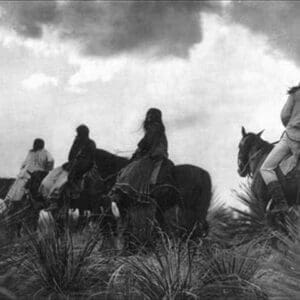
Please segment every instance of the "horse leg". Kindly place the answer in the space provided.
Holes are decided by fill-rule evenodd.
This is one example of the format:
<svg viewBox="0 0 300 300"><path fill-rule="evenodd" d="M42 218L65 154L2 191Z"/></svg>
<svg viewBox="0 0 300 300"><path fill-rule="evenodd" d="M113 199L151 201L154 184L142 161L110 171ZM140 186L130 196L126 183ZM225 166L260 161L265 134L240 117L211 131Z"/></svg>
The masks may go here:
<svg viewBox="0 0 300 300"><path fill-rule="evenodd" d="M79 209L79 213L78 220L77 229L80 230L84 228L85 222L85 210L83 209Z"/></svg>

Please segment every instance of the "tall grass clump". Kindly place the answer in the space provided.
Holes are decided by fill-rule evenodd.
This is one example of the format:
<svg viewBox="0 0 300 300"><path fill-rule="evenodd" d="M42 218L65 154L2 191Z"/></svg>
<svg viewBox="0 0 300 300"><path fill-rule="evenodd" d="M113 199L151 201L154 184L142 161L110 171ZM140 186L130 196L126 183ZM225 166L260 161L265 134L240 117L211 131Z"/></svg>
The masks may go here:
<svg viewBox="0 0 300 300"><path fill-rule="evenodd" d="M300 299L300 222L299 217L300 215L299 210L295 210L294 213L298 218L296 222L289 220L287 220L289 232L288 236L283 234L279 237L286 247L279 252L269 261L268 266L269 270L273 275L271 281L268 276L265 276L262 283L265 284L266 288L268 291L270 299L279 300L289 299L290 300L295 300Z"/></svg>
<svg viewBox="0 0 300 300"><path fill-rule="evenodd" d="M13 300L17 299L13 292L12 292L6 287L7 285L7 280L8 282L11 278L12 273L14 270L14 269L9 272L5 272L5 274L1 275L0 276L0 299Z"/></svg>
<svg viewBox="0 0 300 300"><path fill-rule="evenodd" d="M228 208L223 202L217 201L210 209L208 212L207 221L209 225L209 232L207 240L209 241L211 245L217 244L222 247L226 248L231 246L234 244L235 234L232 229L233 226L231 224L235 222L235 217L232 209Z"/></svg>
<svg viewBox="0 0 300 300"><path fill-rule="evenodd" d="M202 269L202 273L199 278L200 282L198 296L202 299L255 299L266 299L266 295L255 279L257 273L260 269L263 262L266 249L263 247L257 247L255 240L254 242L244 245L227 249L222 248L208 249L209 256L203 257L201 263Z"/></svg>
<svg viewBox="0 0 300 300"><path fill-rule="evenodd" d="M213 248L211 244L201 241L197 243L190 240L183 241L174 239L164 234L160 238L158 247L150 255L143 255L141 254L130 257L122 258L120 266L113 274L110 280L107 293L109 299L164 299L168 300L185 299L266 299L266 296L261 287L257 284L256 275L260 268L262 261L264 260L265 248L258 247L253 243L229 249L223 249L218 243Z"/></svg>
<svg viewBox="0 0 300 300"><path fill-rule="evenodd" d="M262 200L257 197L251 190L250 186L244 184L239 191L235 191L235 195L238 201L243 205L243 209L233 207L229 210L225 208L220 207L213 212L213 218L210 222L214 222L215 231L213 237L221 242L223 239L223 244L229 247L246 244L254 240L260 243L268 243L275 244L278 239L278 233L282 232L286 232L287 228L285 223L279 218L266 210ZM291 216L287 212L286 217Z"/></svg>
<svg viewBox="0 0 300 300"><path fill-rule="evenodd" d="M194 264L194 258L197 252L196 249L190 246L188 241L175 240L166 235L161 233L157 248L149 255L145 255L139 254L131 257L123 258L121 266L112 275L108 289L108 295L114 299L118 297L122 299L195 299L198 298L194 292L195 286L193 281L196 277L197 269Z"/></svg>
<svg viewBox="0 0 300 300"><path fill-rule="evenodd" d="M61 235L57 235L54 224L48 219L49 224L45 227L47 230L40 229L38 233L31 235L27 242L28 255L23 264L24 269L26 274L33 276L32 291L36 297L54 296L55 297L68 297L72 295L82 295L89 289L93 288L94 285L98 285L103 278L96 278L101 273L103 276L102 268L105 268L105 262L101 258L96 262L92 259L92 255L100 239L100 231L91 233L84 242L78 245L75 240L73 235L67 225L64 231ZM93 269L94 274L90 273Z"/></svg>

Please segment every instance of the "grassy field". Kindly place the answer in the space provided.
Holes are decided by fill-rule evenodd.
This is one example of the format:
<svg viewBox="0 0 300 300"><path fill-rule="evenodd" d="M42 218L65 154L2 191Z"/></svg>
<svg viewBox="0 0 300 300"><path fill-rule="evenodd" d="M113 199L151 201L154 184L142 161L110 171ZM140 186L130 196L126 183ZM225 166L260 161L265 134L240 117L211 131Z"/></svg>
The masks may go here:
<svg viewBox="0 0 300 300"><path fill-rule="evenodd" d="M34 233L26 232L20 237L8 241L3 232L0 238L0 299L162 299L166 300L187 299L300 299L300 242L298 212L294 209L290 214L284 226L268 219L258 202L250 193L245 192L237 196L248 208L247 212L230 210L221 205L215 205L209 212L210 233L206 238L196 241L178 239L160 231L148 248L137 247L134 252L116 250L104 239L99 228L87 224L81 231L75 231L73 224L69 225L64 233L59 237L55 234L54 225L51 219L44 219L40 222L38 232Z"/></svg>

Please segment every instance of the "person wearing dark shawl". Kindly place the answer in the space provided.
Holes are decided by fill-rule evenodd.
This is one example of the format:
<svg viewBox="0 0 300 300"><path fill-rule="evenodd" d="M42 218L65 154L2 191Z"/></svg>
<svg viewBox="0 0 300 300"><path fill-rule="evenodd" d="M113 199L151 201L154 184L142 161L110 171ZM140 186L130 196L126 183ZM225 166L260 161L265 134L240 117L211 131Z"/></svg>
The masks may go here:
<svg viewBox="0 0 300 300"><path fill-rule="evenodd" d="M137 150L133 154L129 164L123 169L120 172L115 185L112 190L112 195L121 192L132 198L139 200L146 199L151 195L154 188L164 184L174 188L176 185L173 173L173 163L168 158L168 144L164 125L162 121L162 114L160 110L156 108L152 108L147 111L145 121L143 122L144 136L138 144Z"/></svg>
<svg viewBox="0 0 300 300"><path fill-rule="evenodd" d="M78 198L83 188L83 176L89 171L93 168L95 159L96 145L94 141L89 137L89 128L85 125L81 125L76 128L77 134L69 152L68 158L68 162L63 165L62 168L57 168L57 174L53 172L53 178L49 178L49 184L45 181L43 185L50 185L47 189L47 193L55 195L55 197L49 197L50 205L46 210L49 211L57 209L58 205L57 201L59 201L62 186L66 184L69 195L71 199ZM53 188L54 192L48 192L48 190L52 190ZM67 178L65 178L65 173L68 173ZM51 187L51 185L55 187Z"/></svg>
<svg viewBox="0 0 300 300"><path fill-rule="evenodd" d="M75 182L82 179L82 176L90 170L93 166L95 158L96 145L94 141L89 138L89 128L85 125L80 125L76 130L77 134L71 148L69 152L68 159L69 176L68 177L70 183Z"/></svg>

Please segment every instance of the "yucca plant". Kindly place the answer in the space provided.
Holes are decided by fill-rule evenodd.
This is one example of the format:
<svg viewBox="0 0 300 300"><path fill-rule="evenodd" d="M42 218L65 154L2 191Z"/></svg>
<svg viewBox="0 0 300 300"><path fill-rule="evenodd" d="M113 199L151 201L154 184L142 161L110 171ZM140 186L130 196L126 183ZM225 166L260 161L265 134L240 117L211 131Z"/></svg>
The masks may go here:
<svg viewBox="0 0 300 300"><path fill-rule="evenodd" d="M229 244L236 245L246 244L253 240L264 243L269 242L275 245L277 241L277 233L286 231L287 230L285 222L268 212L266 210L261 199L260 199L253 193L248 185L242 185L240 191L235 192L237 199L244 207L244 209L232 208L232 212L235 217L230 220L227 219L222 229L226 238L231 240ZM290 214L286 214L284 218L289 218Z"/></svg>
<svg viewBox="0 0 300 300"><path fill-rule="evenodd" d="M108 289L108 294L115 297L119 294L127 295L125 299L135 298L138 299L164 299L168 300L179 299L196 299L197 297L194 292L193 279L198 271L193 264L195 254L198 252L191 248L188 241L177 241L162 233L161 232L159 245L150 256L142 255L138 255L122 259L122 264L112 275ZM127 289L129 285L131 288Z"/></svg>
<svg viewBox="0 0 300 300"><path fill-rule="evenodd" d="M54 224L51 224L51 220L48 220L50 223L46 231L39 231L38 234L31 234L27 242L28 253L27 258L23 263L24 273L34 276L36 283L41 287L35 296L58 295L66 297L75 294L79 294L83 293L102 278L95 282L95 277L90 278L90 269L94 267L95 262L91 263L91 256L97 245L101 237L99 231L95 232L89 236L83 244L77 245L75 241L72 233L68 227L66 227L63 235L57 236ZM100 258L99 266L103 262Z"/></svg>
<svg viewBox="0 0 300 300"><path fill-rule="evenodd" d="M207 220L209 224L209 234L207 240L211 244L217 244L223 247L228 247L232 246L235 237L235 233L231 230L232 228L231 224L235 222L235 218L234 215L233 210L220 201L216 201L214 205L210 209L208 213Z"/></svg>
<svg viewBox="0 0 300 300"><path fill-rule="evenodd" d="M4 274L0 276L0 299L12 300L17 299L13 292L10 291L7 287L7 281L9 281L11 277L14 270L14 269L9 272L7 272Z"/></svg>
<svg viewBox="0 0 300 300"><path fill-rule="evenodd" d="M257 247L255 242L245 245L228 249L217 248L212 251L210 249L210 258L206 257L202 258L201 265L203 270L199 280L202 282L199 285L198 296L202 299L267 299L263 289L256 284L255 276L261 266L266 249L263 247Z"/></svg>
<svg viewBox="0 0 300 300"><path fill-rule="evenodd" d="M268 290L269 292L270 299L283 300L285 299L294 300L300 299L300 218L299 220L300 215L299 210L294 210L294 214L299 219L295 222L290 219L287 221L289 234L285 236L281 234L278 238L283 242L285 246L284 250L277 253L269 262L267 266L272 272L271 281L269 276L263 277L263 282Z"/></svg>

